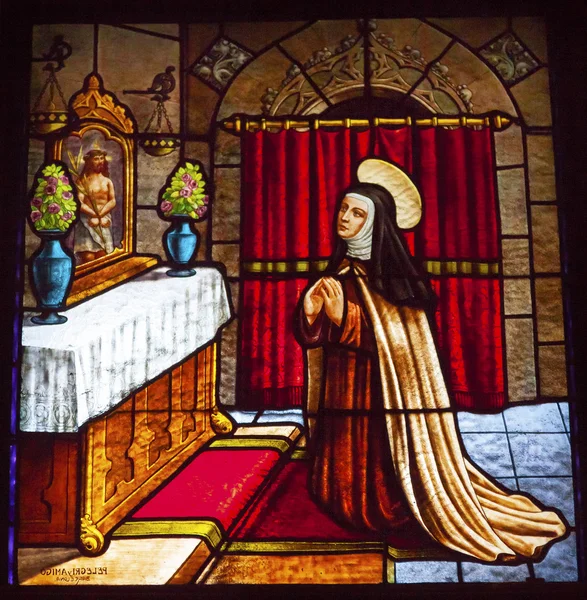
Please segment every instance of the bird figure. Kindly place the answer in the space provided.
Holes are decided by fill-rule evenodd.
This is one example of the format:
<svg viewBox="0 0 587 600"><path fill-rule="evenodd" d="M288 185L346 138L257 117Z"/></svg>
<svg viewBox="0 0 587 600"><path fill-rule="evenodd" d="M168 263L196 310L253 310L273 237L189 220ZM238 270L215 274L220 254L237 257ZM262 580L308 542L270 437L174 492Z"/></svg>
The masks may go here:
<svg viewBox="0 0 587 600"><path fill-rule="evenodd" d="M151 86L145 90L123 90L123 94L155 94L151 99L160 102L164 102L170 99L170 93L176 88L176 81L172 73L176 68L172 66L168 66L163 73L158 73L153 79Z"/></svg>
<svg viewBox="0 0 587 600"><path fill-rule="evenodd" d="M32 62L44 62L48 61L42 70L55 72L60 71L65 65L65 60L71 56L72 52L72 48L70 44L65 41L63 35L57 35L54 38L51 46L48 51L42 54L41 57L36 58L32 58ZM56 65L51 64L55 61Z"/></svg>

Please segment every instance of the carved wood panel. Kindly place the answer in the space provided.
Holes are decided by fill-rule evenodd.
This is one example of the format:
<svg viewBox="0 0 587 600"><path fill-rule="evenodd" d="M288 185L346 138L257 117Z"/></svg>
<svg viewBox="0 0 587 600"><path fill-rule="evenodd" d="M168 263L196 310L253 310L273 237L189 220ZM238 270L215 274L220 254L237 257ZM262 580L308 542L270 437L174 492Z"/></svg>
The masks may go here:
<svg viewBox="0 0 587 600"><path fill-rule="evenodd" d="M74 543L76 531L78 439L76 435L22 434L19 462L19 543Z"/></svg>
<svg viewBox="0 0 587 600"><path fill-rule="evenodd" d="M75 544L81 516L81 538L87 549L96 553L104 544L104 536L134 508L168 478L214 434L211 421L211 411L215 404L215 370L216 348L213 343L129 398L107 415L90 423L78 434L23 434L19 462L19 543L50 543ZM78 462L82 462L81 477L78 473ZM77 461L81 451L83 458Z"/></svg>
<svg viewBox="0 0 587 600"><path fill-rule="evenodd" d="M92 525L105 535L148 495L153 491L204 443L214 435L210 420L210 412L215 403L215 371L216 347L211 345L161 377L133 396L104 418L88 424L85 437L85 485L82 502L82 516L88 514ZM91 543L96 546L87 550L96 551L104 541L94 531Z"/></svg>

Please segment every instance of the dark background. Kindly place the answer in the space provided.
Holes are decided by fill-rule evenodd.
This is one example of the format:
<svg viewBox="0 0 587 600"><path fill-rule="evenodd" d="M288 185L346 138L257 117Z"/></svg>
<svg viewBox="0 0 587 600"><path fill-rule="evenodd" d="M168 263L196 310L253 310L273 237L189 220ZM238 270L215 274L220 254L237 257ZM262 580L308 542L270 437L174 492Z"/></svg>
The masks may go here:
<svg viewBox="0 0 587 600"><path fill-rule="evenodd" d="M264 598L294 597L305 600L318 598L489 598L496 600L503 598L587 598L586 584L464 584L360 586L228 586L202 586L151 588L4 588L7 577L8 451L10 442L11 361L15 336L14 319L18 306L13 299L23 287L16 274L24 255L22 235L26 205L27 139L26 127L29 108L28 82L30 63L31 27L34 23L109 23L207 22L356 18L521 16L543 16L548 30L557 188L557 196L565 206L565 222L561 235L566 264L562 275L567 294L566 320L570 325L568 339L571 347L570 402L576 406L572 439L573 449L581 464L574 465L580 500L577 512L577 534L582 553L579 557L580 578L587 582L586 535L587 487L587 239L587 4L581 0L554 0L542 6L537 0L444 0L413 0L400 3L387 0L302 0L298 2L279 0L61 0L0 0L0 391L0 555L0 584L3 597L67 598L76 597L113 598L225 597Z"/></svg>

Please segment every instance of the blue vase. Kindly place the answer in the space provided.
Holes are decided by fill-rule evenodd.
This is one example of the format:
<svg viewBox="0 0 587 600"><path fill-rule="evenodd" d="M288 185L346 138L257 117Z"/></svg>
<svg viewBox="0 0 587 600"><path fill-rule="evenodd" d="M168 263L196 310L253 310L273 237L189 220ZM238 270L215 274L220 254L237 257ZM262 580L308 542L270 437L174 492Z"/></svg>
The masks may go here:
<svg viewBox="0 0 587 600"><path fill-rule="evenodd" d="M32 257L32 273L33 287L38 303L38 308L42 315L32 317L32 322L41 325L61 324L67 321L67 317L57 314L58 310L65 308L65 300L71 286L74 267L73 257L65 252L61 244L62 231L55 232L47 231L38 234L42 236L42 245L40 251Z"/></svg>
<svg viewBox="0 0 587 600"><path fill-rule="evenodd" d="M173 277L187 277L192 276L196 273L195 269L189 268L189 263L193 256L197 247L198 237L196 233L192 230L192 220L188 215L173 218L171 227L166 231L163 237L163 241L168 257L175 267L167 271L167 275Z"/></svg>

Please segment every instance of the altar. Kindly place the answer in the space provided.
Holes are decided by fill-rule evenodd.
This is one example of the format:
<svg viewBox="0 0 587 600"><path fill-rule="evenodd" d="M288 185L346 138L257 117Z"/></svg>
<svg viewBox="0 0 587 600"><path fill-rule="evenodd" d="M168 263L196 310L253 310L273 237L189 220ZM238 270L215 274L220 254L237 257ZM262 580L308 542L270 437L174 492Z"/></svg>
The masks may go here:
<svg viewBox="0 0 587 600"><path fill-rule="evenodd" d="M192 278L169 278L161 266L64 311L69 321L60 326L35 326L27 313L23 324L20 411L20 435L24 438L18 475L20 488L20 543L78 545L87 553L98 554L107 544L109 532L216 433L229 433L233 424L216 407L216 373L218 332L231 320L231 310L223 276L216 268L200 267Z"/></svg>

